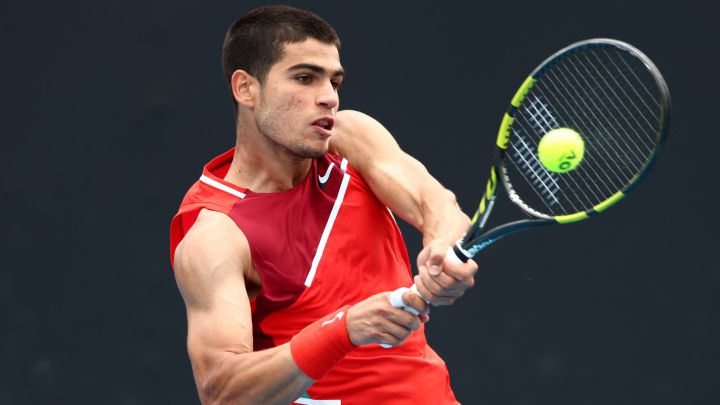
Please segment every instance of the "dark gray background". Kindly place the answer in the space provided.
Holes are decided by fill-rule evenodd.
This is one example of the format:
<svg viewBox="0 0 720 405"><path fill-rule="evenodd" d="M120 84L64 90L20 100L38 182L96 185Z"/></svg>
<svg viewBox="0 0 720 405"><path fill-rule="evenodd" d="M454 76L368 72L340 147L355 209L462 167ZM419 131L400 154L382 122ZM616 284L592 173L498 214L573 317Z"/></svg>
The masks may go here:
<svg viewBox="0 0 720 405"><path fill-rule="evenodd" d="M453 307L436 309L427 330L432 345L447 361L457 398L467 404L711 404L720 402L717 343L720 278L715 215L718 134L715 130L719 32L713 12L686 1L663 5L659 2L491 2L485 5L456 2L306 2L290 3L316 11L335 26L343 41L342 60L349 74L341 92L342 105L374 115L394 133L402 147L425 163L433 174L456 193L465 210L471 213L480 197L498 122L513 92L533 67L549 54L573 41L602 35L628 41L646 52L662 70L671 88L674 105L671 138L658 165L634 195L601 217L577 224L537 230L505 240L479 255L478 285ZM237 16L264 2L193 2L142 1L53 2L0 5L2 136L0 171L3 215L0 272L0 404L197 404L185 346L185 313L168 261L168 224L186 188L198 177L203 162L230 147L234 139L231 105L219 64L223 32ZM411 257L419 251L419 236L405 226Z"/></svg>

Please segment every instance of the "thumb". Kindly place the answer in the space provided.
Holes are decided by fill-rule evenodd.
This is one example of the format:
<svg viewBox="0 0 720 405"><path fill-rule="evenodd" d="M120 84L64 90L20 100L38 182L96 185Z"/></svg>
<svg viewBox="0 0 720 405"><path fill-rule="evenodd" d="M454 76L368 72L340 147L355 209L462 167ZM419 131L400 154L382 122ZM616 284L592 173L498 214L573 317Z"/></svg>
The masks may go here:
<svg viewBox="0 0 720 405"><path fill-rule="evenodd" d="M428 245L429 251L428 259L426 264L430 274L433 276L436 276L440 274L442 270L442 266L445 255L448 248L444 243L438 240L434 240Z"/></svg>

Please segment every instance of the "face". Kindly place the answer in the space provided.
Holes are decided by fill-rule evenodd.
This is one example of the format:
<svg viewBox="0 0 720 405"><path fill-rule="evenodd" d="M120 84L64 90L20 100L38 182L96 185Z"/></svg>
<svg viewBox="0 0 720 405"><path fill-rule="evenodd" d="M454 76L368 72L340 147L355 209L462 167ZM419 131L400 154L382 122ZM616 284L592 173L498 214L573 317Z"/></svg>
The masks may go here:
<svg viewBox="0 0 720 405"><path fill-rule="evenodd" d="M329 138L333 135L334 118L339 106L338 88L344 77L337 48L333 45L320 42L314 39L308 39L302 43L286 44L284 50L284 56L272 66L261 89L255 113L258 129L270 141L303 158L317 158L328 152Z"/></svg>

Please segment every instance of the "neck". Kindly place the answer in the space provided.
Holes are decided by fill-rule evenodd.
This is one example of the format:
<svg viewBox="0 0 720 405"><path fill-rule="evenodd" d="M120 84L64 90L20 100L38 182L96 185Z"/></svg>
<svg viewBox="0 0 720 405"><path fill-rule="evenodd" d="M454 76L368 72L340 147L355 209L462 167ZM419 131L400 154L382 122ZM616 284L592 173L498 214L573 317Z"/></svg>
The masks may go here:
<svg viewBox="0 0 720 405"><path fill-rule="evenodd" d="M299 157L283 147L270 140L255 129L251 130L242 130L238 126L236 144L232 163L224 180L259 193L267 193L284 191L293 188L305 179L311 168L313 159Z"/></svg>

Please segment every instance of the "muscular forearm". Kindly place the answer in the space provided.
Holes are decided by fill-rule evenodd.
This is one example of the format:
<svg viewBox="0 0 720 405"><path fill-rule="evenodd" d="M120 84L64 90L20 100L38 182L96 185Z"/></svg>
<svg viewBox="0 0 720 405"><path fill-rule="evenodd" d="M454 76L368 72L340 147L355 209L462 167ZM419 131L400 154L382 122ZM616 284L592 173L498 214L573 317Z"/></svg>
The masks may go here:
<svg viewBox="0 0 720 405"><path fill-rule="evenodd" d="M463 234L469 225L471 220L464 214L458 205L454 194L437 183L432 187L428 188L423 194L421 198L420 209L421 213L422 223L419 227L423 234L423 244L426 245L433 240L441 240L449 244L455 243Z"/></svg>
<svg viewBox="0 0 720 405"><path fill-rule="evenodd" d="M402 151L389 132L371 117L352 111L338 112L337 132L332 141L333 152L338 153L348 158L349 162L358 170L377 197L397 215L418 229L423 233L425 246L431 240L439 239L451 244L461 237L471 221L458 207L454 194L441 185L419 161Z"/></svg>
<svg viewBox="0 0 720 405"><path fill-rule="evenodd" d="M355 348L348 333L346 312L349 307L345 306L317 320L300 331L287 343L271 349L255 352L243 351L239 353L229 349L208 351L207 345L194 345L189 339L190 353L199 390L204 402L211 403L287 404L295 400L316 380L321 378ZM192 347L198 348L198 352L194 354Z"/></svg>
<svg viewBox="0 0 720 405"><path fill-rule="evenodd" d="M365 180L379 199L390 208L392 212L422 232L425 246L432 240L438 239L450 244L455 243L463 234L469 225L471 220L462 211L458 205L455 195L447 189L430 174L422 164L407 154L400 152L397 161L383 164L379 163L365 169Z"/></svg>
<svg viewBox="0 0 720 405"><path fill-rule="evenodd" d="M249 404L289 404L303 394L314 381L300 370L292 357L289 343L271 349L241 354L227 353L216 368L210 371L203 381L198 381L198 388L202 402L206 404L222 404L226 403Z"/></svg>

